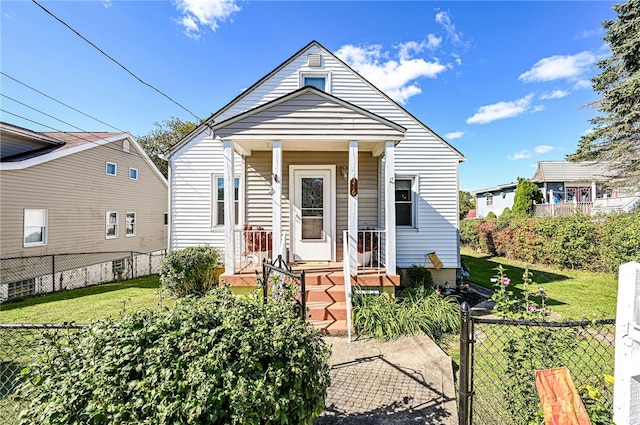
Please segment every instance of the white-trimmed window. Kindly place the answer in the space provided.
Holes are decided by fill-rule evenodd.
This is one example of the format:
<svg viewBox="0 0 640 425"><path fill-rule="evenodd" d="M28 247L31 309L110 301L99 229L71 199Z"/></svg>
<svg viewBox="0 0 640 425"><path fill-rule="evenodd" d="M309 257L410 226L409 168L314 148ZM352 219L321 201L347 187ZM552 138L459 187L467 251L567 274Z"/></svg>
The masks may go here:
<svg viewBox="0 0 640 425"><path fill-rule="evenodd" d="M48 214L46 209L24 209L24 222L23 247L41 246L47 244L47 228Z"/></svg>
<svg viewBox="0 0 640 425"><path fill-rule="evenodd" d="M118 212L108 211L106 213L106 238L109 239L118 238Z"/></svg>
<svg viewBox="0 0 640 425"><path fill-rule="evenodd" d="M396 226L404 228L416 228L416 204L415 187L415 178L411 177L397 177L395 180L395 198L396 220Z"/></svg>
<svg viewBox="0 0 640 425"><path fill-rule="evenodd" d="M137 180L138 178L138 170L135 168L129 168L129 178L132 180Z"/></svg>
<svg viewBox="0 0 640 425"><path fill-rule="evenodd" d="M329 93L331 92L331 87L330 74L326 72L304 72L300 74L300 87L312 86L317 88L322 91Z"/></svg>
<svg viewBox="0 0 640 425"><path fill-rule="evenodd" d="M213 194L212 195L213 202L212 209L212 219L213 227L224 225L224 178L221 176L216 176L214 175L212 179ZM240 205L239 201L240 183L240 177L234 177L234 192L235 214L235 225L239 224L239 210Z"/></svg>
<svg viewBox="0 0 640 425"><path fill-rule="evenodd" d="M115 163L107 162L106 163L106 169L105 171L107 175L116 176L117 174L117 166Z"/></svg>
<svg viewBox="0 0 640 425"><path fill-rule="evenodd" d="M486 195L485 193L485 197L486 205L489 206L493 206L493 194L487 193Z"/></svg>
<svg viewBox="0 0 640 425"><path fill-rule="evenodd" d="M136 236L137 226L136 217L136 213L134 212L126 212L125 232L125 236L128 237Z"/></svg>

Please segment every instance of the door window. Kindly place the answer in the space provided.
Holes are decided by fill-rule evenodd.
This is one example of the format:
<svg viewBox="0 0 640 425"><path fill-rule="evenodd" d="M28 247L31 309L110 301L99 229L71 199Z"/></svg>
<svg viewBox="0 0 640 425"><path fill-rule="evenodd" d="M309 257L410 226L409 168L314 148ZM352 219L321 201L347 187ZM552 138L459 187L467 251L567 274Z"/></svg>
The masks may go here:
<svg viewBox="0 0 640 425"><path fill-rule="evenodd" d="M302 215L302 239L324 239L324 178L315 177L313 178L302 178L301 217Z"/></svg>

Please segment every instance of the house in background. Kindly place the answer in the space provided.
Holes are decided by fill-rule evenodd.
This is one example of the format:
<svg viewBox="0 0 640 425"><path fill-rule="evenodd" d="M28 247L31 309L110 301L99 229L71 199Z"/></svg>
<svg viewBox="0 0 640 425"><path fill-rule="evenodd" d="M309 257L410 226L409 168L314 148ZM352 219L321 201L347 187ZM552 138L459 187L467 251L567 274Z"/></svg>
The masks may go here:
<svg viewBox="0 0 640 425"><path fill-rule="evenodd" d="M539 187L543 195L543 203L535 205L534 212L535 216L562 215L569 214L578 211L585 214L601 212L622 211L629 211L635 207L640 199L637 193L627 191L623 188L616 188L604 164L593 162L539 161L536 171L531 180ZM491 210L499 217L506 206L512 209L517 182L491 188L474 191L476 198L477 218L484 218Z"/></svg>
<svg viewBox="0 0 640 425"><path fill-rule="evenodd" d="M473 193L476 198L476 213L474 218L485 218L492 211L498 218L503 212L505 208L512 209L514 201L515 191L518 183L511 183L484 189L473 192Z"/></svg>
<svg viewBox="0 0 640 425"><path fill-rule="evenodd" d="M2 260L2 274L0 282L0 298L8 298L69 287L68 276L57 275L46 282L39 278L37 267L27 260L60 254L91 254L95 261L99 252L106 258L111 253L133 252L147 253L165 250L167 241L167 181L129 133L78 133L38 132L2 122L0 126L0 195L2 202L0 209L0 256ZM58 271L64 266L59 262Z"/></svg>
<svg viewBox="0 0 640 425"><path fill-rule="evenodd" d="M385 290L398 284L398 270L416 264L431 267L436 283L454 282L459 265L458 220L458 169L463 155L316 41L310 43L206 120L166 154L169 161L170 207L170 250L206 244L222 249L225 256L225 279L232 285L256 285L252 266L265 256L275 257L280 254L299 268L328 265L333 269L316 279L324 284L344 273L357 285L381 286ZM375 276L367 282L366 265L376 270ZM435 254L437 270L429 259L429 253ZM358 255L371 249L371 259Z"/></svg>

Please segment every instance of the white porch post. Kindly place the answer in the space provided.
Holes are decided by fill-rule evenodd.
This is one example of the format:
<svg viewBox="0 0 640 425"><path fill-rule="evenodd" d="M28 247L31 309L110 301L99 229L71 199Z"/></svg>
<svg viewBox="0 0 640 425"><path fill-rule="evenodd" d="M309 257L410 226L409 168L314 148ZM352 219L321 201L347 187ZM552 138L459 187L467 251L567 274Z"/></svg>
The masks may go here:
<svg viewBox="0 0 640 425"><path fill-rule="evenodd" d="M272 154L272 181L271 183L272 201L272 257L277 258L277 254L283 254L283 258L287 261L286 252L280 252L282 236L281 226L282 210L281 202L282 198L282 146L281 141L273 141Z"/></svg>
<svg viewBox="0 0 640 425"><path fill-rule="evenodd" d="M358 218L358 198L357 191L358 169L358 141L349 141L349 173L348 182L349 186L348 203L348 235L349 237L347 242L349 247L349 274L352 276L357 276L357 256ZM355 193L351 192L355 187Z"/></svg>
<svg viewBox="0 0 640 425"><path fill-rule="evenodd" d="M224 172L224 217L225 239L225 260L224 262L226 274L235 274L235 235L234 231L235 223L234 181L234 150L232 141L223 141L223 150L224 162L223 166Z"/></svg>
<svg viewBox="0 0 640 425"><path fill-rule="evenodd" d="M395 160L394 155L395 143L392 141L387 141L385 147L385 168L384 172L385 190L385 229L386 233L385 250L385 268L388 275L396 275L396 225L395 202Z"/></svg>

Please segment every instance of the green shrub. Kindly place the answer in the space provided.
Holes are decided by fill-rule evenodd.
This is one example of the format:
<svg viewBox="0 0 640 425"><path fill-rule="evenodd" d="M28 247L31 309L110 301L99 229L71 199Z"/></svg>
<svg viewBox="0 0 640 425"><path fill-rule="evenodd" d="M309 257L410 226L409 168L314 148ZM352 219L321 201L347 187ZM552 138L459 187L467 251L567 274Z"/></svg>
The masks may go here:
<svg viewBox="0 0 640 425"><path fill-rule="evenodd" d="M379 296L362 296L354 306L353 314L354 326L358 334L373 337L380 340L387 340L405 336L413 336L424 333L436 341L440 341L445 334L456 333L459 329L459 306L453 297L444 298L424 288L419 288L414 290L406 290L402 292L402 296L396 299L385 293Z"/></svg>
<svg viewBox="0 0 640 425"><path fill-rule="evenodd" d="M404 278L401 286L408 288L433 288L433 281L431 273L428 269L423 266L418 265L414 264L409 268L404 271Z"/></svg>
<svg viewBox="0 0 640 425"><path fill-rule="evenodd" d="M215 248L208 246L197 246L173 251L169 253L161 264L160 273L160 281L162 288L168 291L172 296L181 297L192 294L198 295L202 295L216 286L218 282L215 273L215 268L221 266L221 262L219 254Z"/></svg>
<svg viewBox="0 0 640 425"><path fill-rule="evenodd" d="M479 240L481 248L481 251L490 255L496 255L496 250L493 238L495 230L497 226L497 221L494 217L494 219L482 220L476 223L476 229L478 233Z"/></svg>
<svg viewBox="0 0 640 425"><path fill-rule="evenodd" d="M259 296L236 297L226 288L218 288L205 297L186 297L178 301L174 309L141 311L115 320L102 320L77 333L43 343L39 360L23 372L28 379L17 393L30 402L21 415L21 424L311 424L314 417L322 412L329 382L328 365L329 350L318 333L292 314L291 303L263 302Z"/></svg>
<svg viewBox="0 0 640 425"><path fill-rule="evenodd" d="M597 256L595 226L590 215L574 214L555 218L557 226L553 236L550 241L550 252L553 265L574 269L586 268L590 263L597 269L596 264L600 262Z"/></svg>
<svg viewBox="0 0 640 425"><path fill-rule="evenodd" d="M480 250L480 244L478 234L475 227L476 220L464 220L460 222L460 244L476 251Z"/></svg>
<svg viewBox="0 0 640 425"><path fill-rule="evenodd" d="M519 177L514 196L513 213L518 213L533 214L534 204L542 202L543 198L542 192L533 181Z"/></svg>
<svg viewBox="0 0 640 425"><path fill-rule="evenodd" d="M488 220L497 219L497 218L496 214L492 211L490 211L485 218L485 220Z"/></svg>
<svg viewBox="0 0 640 425"><path fill-rule="evenodd" d="M620 265L632 261L640 262L640 210L630 213L623 213L611 214L605 217L600 227L598 236L599 252L603 268L608 271L617 271Z"/></svg>

